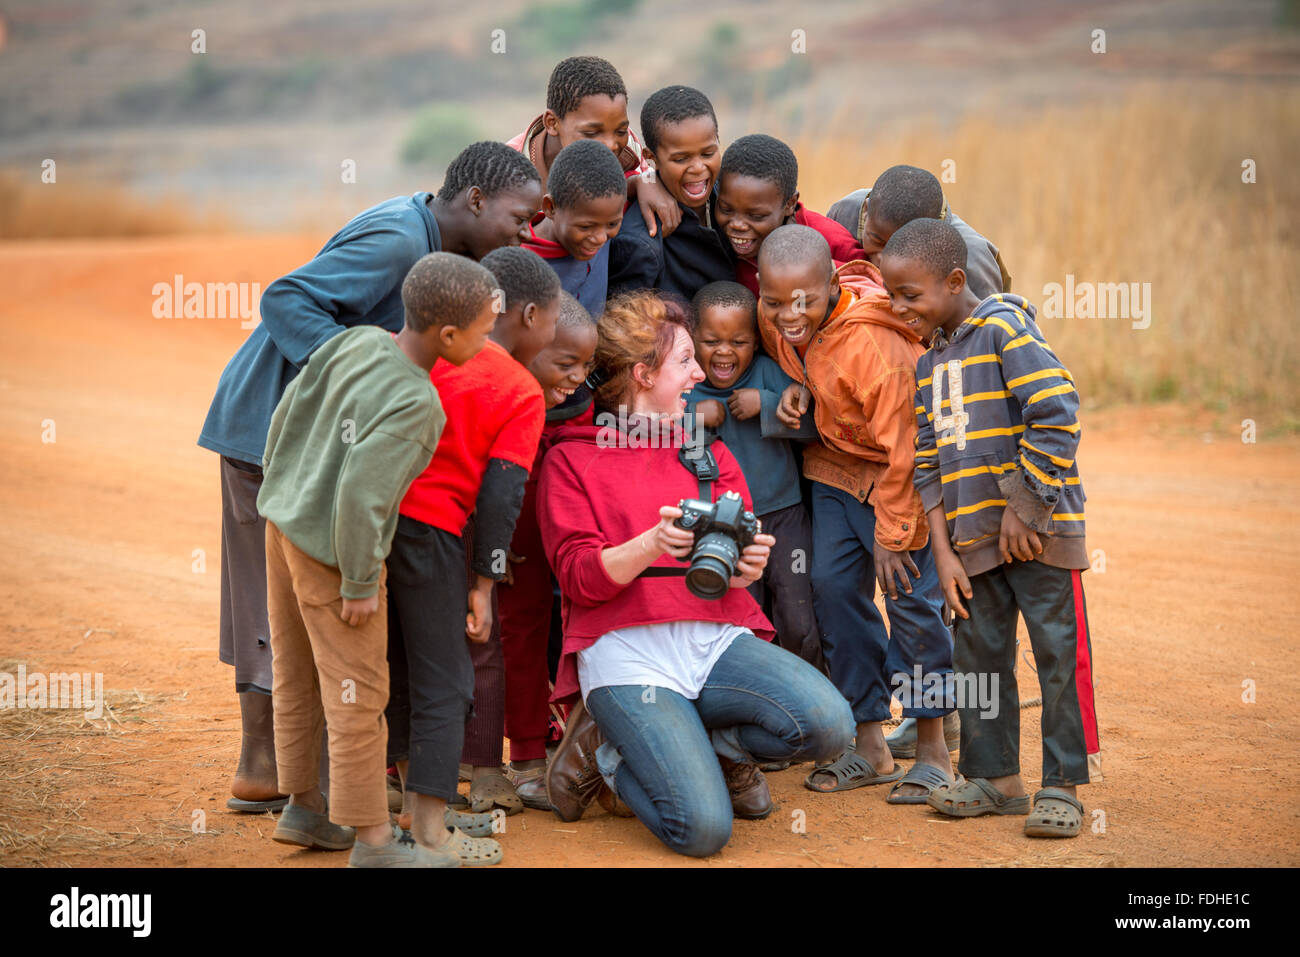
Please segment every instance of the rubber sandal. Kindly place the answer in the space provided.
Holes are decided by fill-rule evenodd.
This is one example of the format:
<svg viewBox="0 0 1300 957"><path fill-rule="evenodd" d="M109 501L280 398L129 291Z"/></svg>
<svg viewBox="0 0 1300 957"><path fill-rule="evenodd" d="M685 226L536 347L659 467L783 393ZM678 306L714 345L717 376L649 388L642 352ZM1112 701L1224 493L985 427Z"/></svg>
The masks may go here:
<svg viewBox="0 0 1300 957"><path fill-rule="evenodd" d="M854 750L850 748L832 763L823 767L817 767L804 780L805 787L817 793L832 793L872 785L891 783L897 781L905 775L905 769L898 767L888 774L878 774L873 765ZM814 776L821 773L832 774L836 782L835 786L830 788L817 787L814 781Z"/></svg>
<svg viewBox="0 0 1300 957"><path fill-rule="evenodd" d="M503 851L498 841L488 838L472 838L456 828L449 828L452 834L449 846L455 850L463 866L488 866L498 864L503 858Z"/></svg>
<svg viewBox="0 0 1300 957"><path fill-rule="evenodd" d="M524 805L511 783L499 769L493 773L470 784L469 807L472 812L489 812L499 806L508 816L523 812Z"/></svg>
<svg viewBox="0 0 1300 957"><path fill-rule="evenodd" d="M1058 788L1043 788L1034 795L1032 812L1025 822L1024 833L1030 837L1062 838L1075 837L1080 833L1085 806L1074 796Z"/></svg>
<svg viewBox="0 0 1300 957"><path fill-rule="evenodd" d="M908 771L906 775L891 788L885 803L903 805L922 805L927 803L929 795L939 788L955 784L955 780L945 775L943 771L933 765L917 763ZM908 784L913 784L926 788L926 794L901 795L897 793L902 786Z"/></svg>
<svg viewBox="0 0 1300 957"><path fill-rule="evenodd" d="M242 813L257 814L282 811L289 803L288 796L264 801L249 801L232 797L226 803L226 807L230 810Z"/></svg>
<svg viewBox="0 0 1300 957"><path fill-rule="evenodd" d="M1031 799L1026 795L1009 797L1001 792L986 779L980 778L965 779L959 776L954 785L938 787L928 795L926 802L930 807L946 815L961 818L980 816L985 814L1014 815L1028 814Z"/></svg>

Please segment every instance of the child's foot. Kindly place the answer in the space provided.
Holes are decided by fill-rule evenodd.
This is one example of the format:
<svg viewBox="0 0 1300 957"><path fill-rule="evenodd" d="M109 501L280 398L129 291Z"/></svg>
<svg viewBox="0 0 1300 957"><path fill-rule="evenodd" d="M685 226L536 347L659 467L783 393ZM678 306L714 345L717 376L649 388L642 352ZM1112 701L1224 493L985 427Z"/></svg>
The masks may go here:
<svg viewBox="0 0 1300 957"><path fill-rule="evenodd" d="M938 769L948 781L952 781L954 777L948 749L944 738L943 717L917 720L916 764L927 765ZM894 798L923 797L930 793L931 789L919 784L909 782L899 784L889 797ZM897 803L911 803L906 800Z"/></svg>
<svg viewBox="0 0 1300 957"><path fill-rule="evenodd" d="M240 693L242 733L240 757L231 784L231 793L237 800L245 802L263 802L283 800L286 796L278 791L273 726L272 696L253 692Z"/></svg>
<svg viewBox="0 0 1300 957"><path fill-rule="evenodd" d="M1043 788L1035 794L1032 811L1026 821L1024 831L1027 837L1076 837L1081 831L1084 807L1077 798L1075 786Z"/></svg>
<svg viewBox="0 0 1300 957"><path fill-rule="evenodd" d="M278 843L330 850L343 850L354 846L356 834L352 827L337 825L329 821L323 800L318 793L315 800L302 803L292 800L279 817L272 839ZM315 804L313 808L304 804Z"/></svg>
<svg viewBox="0 0 1300 957"><path fill-rule="evenodd" d="M436 868L461 866L460 856L450 847L432 850L418 844L407 831L394 827L392 831L392 839L385 843L376 845L358 840L353 848L348 866L362 868L412 868L425 867Z"/></svg>
<svg viewBox="0 0 1300 957"><path fill-rule="evenodd" d="M868 783L891 783L903 775L901 771L896 772L895 762L885 741L880 722L858 723L856 737L849 750L866 762L874 772L874 776L863 778L865 772L852 769L849 778L845 780L845 764L857 764L860 768L861 762L853 761L848 751L827 769L816 768L805 780L805 785L814 791L827 792L861 786ZM834 768L840 768L840 773L836 774Z"/></svg>
<svg viewBox="0 0 1300 957"><path fill-rule="evenodd" d="M471 810L475 812L491 812L496 808L501 808L509 816L523 811L524 804L511 783L502 772L501 766L494 767L474 767L471 771L469 801Z"/></svg>

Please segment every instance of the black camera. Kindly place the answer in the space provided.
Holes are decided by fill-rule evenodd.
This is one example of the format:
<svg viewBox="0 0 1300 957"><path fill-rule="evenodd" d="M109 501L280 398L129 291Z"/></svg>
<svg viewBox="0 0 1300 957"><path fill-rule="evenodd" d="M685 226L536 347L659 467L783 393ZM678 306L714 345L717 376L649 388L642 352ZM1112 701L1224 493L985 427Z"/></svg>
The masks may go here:
<svg viewBox="0 0 1300 957"><path fill-rule="evenodd" d="M693 532L694 544L689 558L690 566L685 577L687 589L696 597L708 600L721 599L728 591L730 579L736 574L736 564L744 548L753 543L755 535L761 532L761 523L752 512L744 510L743 502L738 493L729 490L715 504L699 500L681 500L678 505L684 514L673 523L678 527Z"/></svg>

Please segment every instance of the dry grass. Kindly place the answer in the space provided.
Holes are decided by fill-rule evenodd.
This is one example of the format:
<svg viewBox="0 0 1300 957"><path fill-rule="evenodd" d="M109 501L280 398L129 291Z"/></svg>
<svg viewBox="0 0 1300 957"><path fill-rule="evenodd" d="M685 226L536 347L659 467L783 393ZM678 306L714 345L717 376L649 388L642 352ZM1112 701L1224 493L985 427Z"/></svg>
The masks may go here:
<svg viewBox="0 0 1300 957"><path fill-rule="evenodd" d="M1124 319L1042 319L1044 334L1076 377L1085 403L1184 401L1291 430L1296 429L1295 335L1289 324L1300 311L1300 184L1291 173L1300 147L1300 100L1289 87L1210 91L1152 87L1120 100L1062 107L1004 122L996 109L972 115L951 131L914 124L898 131L876 129L856 118L833 124L838 131L863 130L861 142L815 135L791 138L800 159L801 191L818 210L895 163L911 163L940 174L945 160L955 160L956 180L944 187L955 211L1000 246L1013 278L1013 289L1041 307L1044 285L1074 274L1076 281L1151 283L1152 322L1143 330ZM1242 183L1242 160L1256 160L1257 183Z"/></svg>
<svg viewBox="0 0 1300 957"><path fill-rule="evenodd" d="M0 172L0 239L45 239L121 237L228 231L229 225L225 218L200 210L178 199L147 202L118 185L95 182L77 178L61 166L55 184L42 183L32 172Z"/></svg>
<svg viewBox="0 0 1300 957"><path fill-rule="evenodd" d="M138 733L160 731L168 712L161 710L168 702L185 700L187 693L160 695L104 688L104 718L93 722L77 709L0 709L0 814L0 863L5 866L64 865L122 848L183 847L196 838L184 816L175 813L116 831L95 826L88 804L121 791L125 783L122 769L173 759L175 754L156 756L157 742ZM0 671L15 673L19 663L25 663L29 674L41 670L40 664L0 658ZM106 739L113 741L108 751L95 750ZM216 833L218 829L207 827L206 834Z"/></svg>

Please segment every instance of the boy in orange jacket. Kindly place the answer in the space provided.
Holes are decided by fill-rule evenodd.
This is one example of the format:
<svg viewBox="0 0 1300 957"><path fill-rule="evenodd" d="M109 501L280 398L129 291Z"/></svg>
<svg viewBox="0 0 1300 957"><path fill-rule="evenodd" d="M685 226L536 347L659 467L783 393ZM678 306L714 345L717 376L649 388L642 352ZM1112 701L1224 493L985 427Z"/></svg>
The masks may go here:
<svg viewBox="0 0 1300 957"><path fill-rule="evenodd" d="M952 640L942 616L942 597L929 549L927 520L912 482L916 428L914 406L916 361L924 350L917 335L893 315L876 266L858 259L835 270L827 240L811 227L791 224L769 234L759 253L760 327L766 349L795 381L783 394L777 416L794 429L805 414L812 414L821 440L804 451L804 474L812 483L813 562L811 570L815 608L831 679L853 706L857 741L832 764L816 769L804 782L811 790L827 792L895 782L889 803L924 804L929 792L952 781L952 769L942 731L942 716L951 710ZM917 764L906 774L895 766L880 725L890 715L890 679L904 706L904 716L918 718ZM873 578L888 599L889 633L875 604Z"/></svg>

